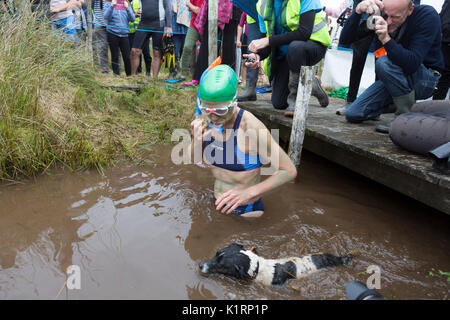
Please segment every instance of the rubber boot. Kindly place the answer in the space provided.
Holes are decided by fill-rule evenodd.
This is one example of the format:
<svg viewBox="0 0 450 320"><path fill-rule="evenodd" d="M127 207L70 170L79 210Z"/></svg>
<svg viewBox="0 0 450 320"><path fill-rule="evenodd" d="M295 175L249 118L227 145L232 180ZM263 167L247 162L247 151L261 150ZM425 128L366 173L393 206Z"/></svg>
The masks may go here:
<svg viewBox="0 0 450 320"><path fill-rule="evenodd" d="M329 99L327 94L323 88L322 88L318 78L315 76L313 80L312 89L311 95L317 98L321 107L327 107L329 103Z"/></svg>
<svg viewBox="0 0 450 320"><path fill-rule="evenodd" d="M396 117L401 114L410 112L411 108L415 103L415 92L414 90L407 94L402 96L396 97L393 98L393 101L396 107L395 117ZM388 134L393 121L391 121L384 124L380 124L376 126L376 131L381 133L385 133Z"/></svg>
<svg viewBox="0 0 450 320"><path fill-rule="evenodd" d="M289 79L288 84L289 94L287 99L288 107L285 111L285 116L289 116L292 117L294 113L297 94L299 81L300 74L299 72L295 73L296 72L289 71Z"/></svg>
<svg viewBox="0 0 450 320"><path fill-rule="evenodd" d="M246 88L244 92L240 95L237 96L237 101L241 102L246 101L255 101L257 100L256 89L256 84L249 84Z"/></svg>

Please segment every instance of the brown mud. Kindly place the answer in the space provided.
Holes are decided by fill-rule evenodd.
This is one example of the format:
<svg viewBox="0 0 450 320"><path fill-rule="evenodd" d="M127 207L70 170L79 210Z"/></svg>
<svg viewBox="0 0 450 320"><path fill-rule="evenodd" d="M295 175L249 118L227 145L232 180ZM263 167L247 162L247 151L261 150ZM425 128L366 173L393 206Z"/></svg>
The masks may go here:
<svg viewBox="0 0 450 320"><path fill-rule="evenodd" d="M251 219L223 215L214 210L213 179L209 170L192 165L176 166L170 160L170 146L165 146L150 155L153 165L139 166L122 166L107 170L102 177L97 172L71 173L58 171L25 184L0 186L0 299L334 299L345 299L345 283L354 280L366 281L369 275L364 272L370 264L381 268L381 292L387 299L449 299L450 287L447 278L438 274L438 270L450 271L450 218L445 215L309 153L304 153L298 180L263 198L266 210L263 218ZM254 244L260 255L267 258L279 258L310 253L325 252L339 255L358 251L357 257L347 266L322 271L287 287L265 287L256 283L213 275L205 277L198 272L197 264L232 242L239 242L248 248ZM68 265L79 265L81 272L81 290L63 288Z"/></svg>

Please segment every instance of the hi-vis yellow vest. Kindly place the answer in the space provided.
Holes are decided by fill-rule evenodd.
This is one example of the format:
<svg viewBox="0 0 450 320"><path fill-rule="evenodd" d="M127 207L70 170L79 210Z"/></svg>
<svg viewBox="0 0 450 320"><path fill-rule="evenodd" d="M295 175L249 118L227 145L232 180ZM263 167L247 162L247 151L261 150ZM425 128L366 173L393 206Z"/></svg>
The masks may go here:
<svg viewBox="0 0 450 320"><path fill-rule="evenodd" d="M300 17L301 1L299 0L288 0L283 2L281 17L281 23L283 27L287 30L292 31L298 29ZM316 13L315 18L314 25L310 39L320 43L327 47L331 45L331 40L328 31L328 26L325 13L322 9L322 11Z"/></svg>
<svg viewBox="0 0 450 320"><path fill-rule="evenodd" d="M135 21L131 22L129 22L130 29L129 33L135 33L138 26L139 25L140 17L136 17ZM137 13L137 12L140 8L141 4L141 1L135 0L131 3L134 12Z"/></svg>
<svg viewBox="0 0 450 320"><path fill-rule="evenodd" d="M284 0L282 6L281 21L282 27L289 31L297 30L300 22L301 0ZM331 45L331 40L329 35L325 12L323 10L316 13L315 18L314 25L310 39L319 43L327 47ZM257 9L258 13L264 20L266 32L268 37L272 36L275 29L275 25L276 21L274 9L274 0L259 0L257 4ZM264 69L266 74L270 79L272 54L264 61ZM261 32L263 32L261 25L260 26Z"/></svg>
<svg viewBox="0 0 450 320"><path fill-rule="evenodd" d="M282 5L281 20L281 24L284 29L291 31L298 29L298 26L300 22L301 0L284 0ZM327 47L331 45L331 40L328 31L328 26L325 13L323 10L316 13L315 18L314 25L310 39L319 43ZM268 36L272 36L272 32L275 28L275 18L273 4L274 0L258 0L257 7L258 12L264 19Z"/></svg>

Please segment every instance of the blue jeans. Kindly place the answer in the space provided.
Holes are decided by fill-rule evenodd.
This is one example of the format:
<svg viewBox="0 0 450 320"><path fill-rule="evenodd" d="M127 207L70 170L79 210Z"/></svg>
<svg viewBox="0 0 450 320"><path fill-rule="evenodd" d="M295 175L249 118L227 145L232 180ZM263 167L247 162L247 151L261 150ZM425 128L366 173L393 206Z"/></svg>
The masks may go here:
<svg viewBox="0 0 450 320"><path fill-rule="evenodd" d="M175 61L178 62L180 57L179 58L179 54L184 46L184 43L187 31L188 28L184 25L183 24L179 24L176 22L177 18L177 13L176 13L172 11L172 31L174 32L173 37L175 48L174 47L175 53Z"/></svg>
<svg viewBox="0 0 450 320"><path fill-rule="evenodd" d="M380 116L385 107L393 102L393 97L398 97L409 94L413 89L415 92L415 99L420 100L430 98L439 80L439 76L433 73L422 64L414 74L409 75L405 75L402 68L392 63L387 56L383 56L376 61L375 71L379 79L362 93L349 107L346 111L346 117L347 121L355 123L376 118Z"/></svg>
<svg viewBox="0 0 450 320"><path fill-rule="evenodd" d="M54 29L62 29L63 32L68 35L68 38L73 41L77 41L75 35L77 34L75 22L75 15L71 15L67 17L59 20L53 21L53 25Z"/></svg>

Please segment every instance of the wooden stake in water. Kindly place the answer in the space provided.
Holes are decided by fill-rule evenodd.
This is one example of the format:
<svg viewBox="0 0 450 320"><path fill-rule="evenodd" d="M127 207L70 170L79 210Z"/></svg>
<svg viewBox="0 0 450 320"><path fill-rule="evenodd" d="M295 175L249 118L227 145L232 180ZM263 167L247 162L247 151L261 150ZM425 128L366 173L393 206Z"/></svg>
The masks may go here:
<svg viewBox="0 0 450 320"><path fill-rule="evenodd" d="M308 106L311 94L314 74L314 66L301 66L298 88L295 106L292 126L288 154L291 160L297 168L300 164L300 163L303 144L306 127L306 122L308 111Z"/></svg>
<svg viewBox="0 0 450 320"><path fill-rule="evenodd" d="M217 20L218 10L218 0L208 0L208 65L212 64L217 57L217 52L218 30L218 24Z"/></svg>

